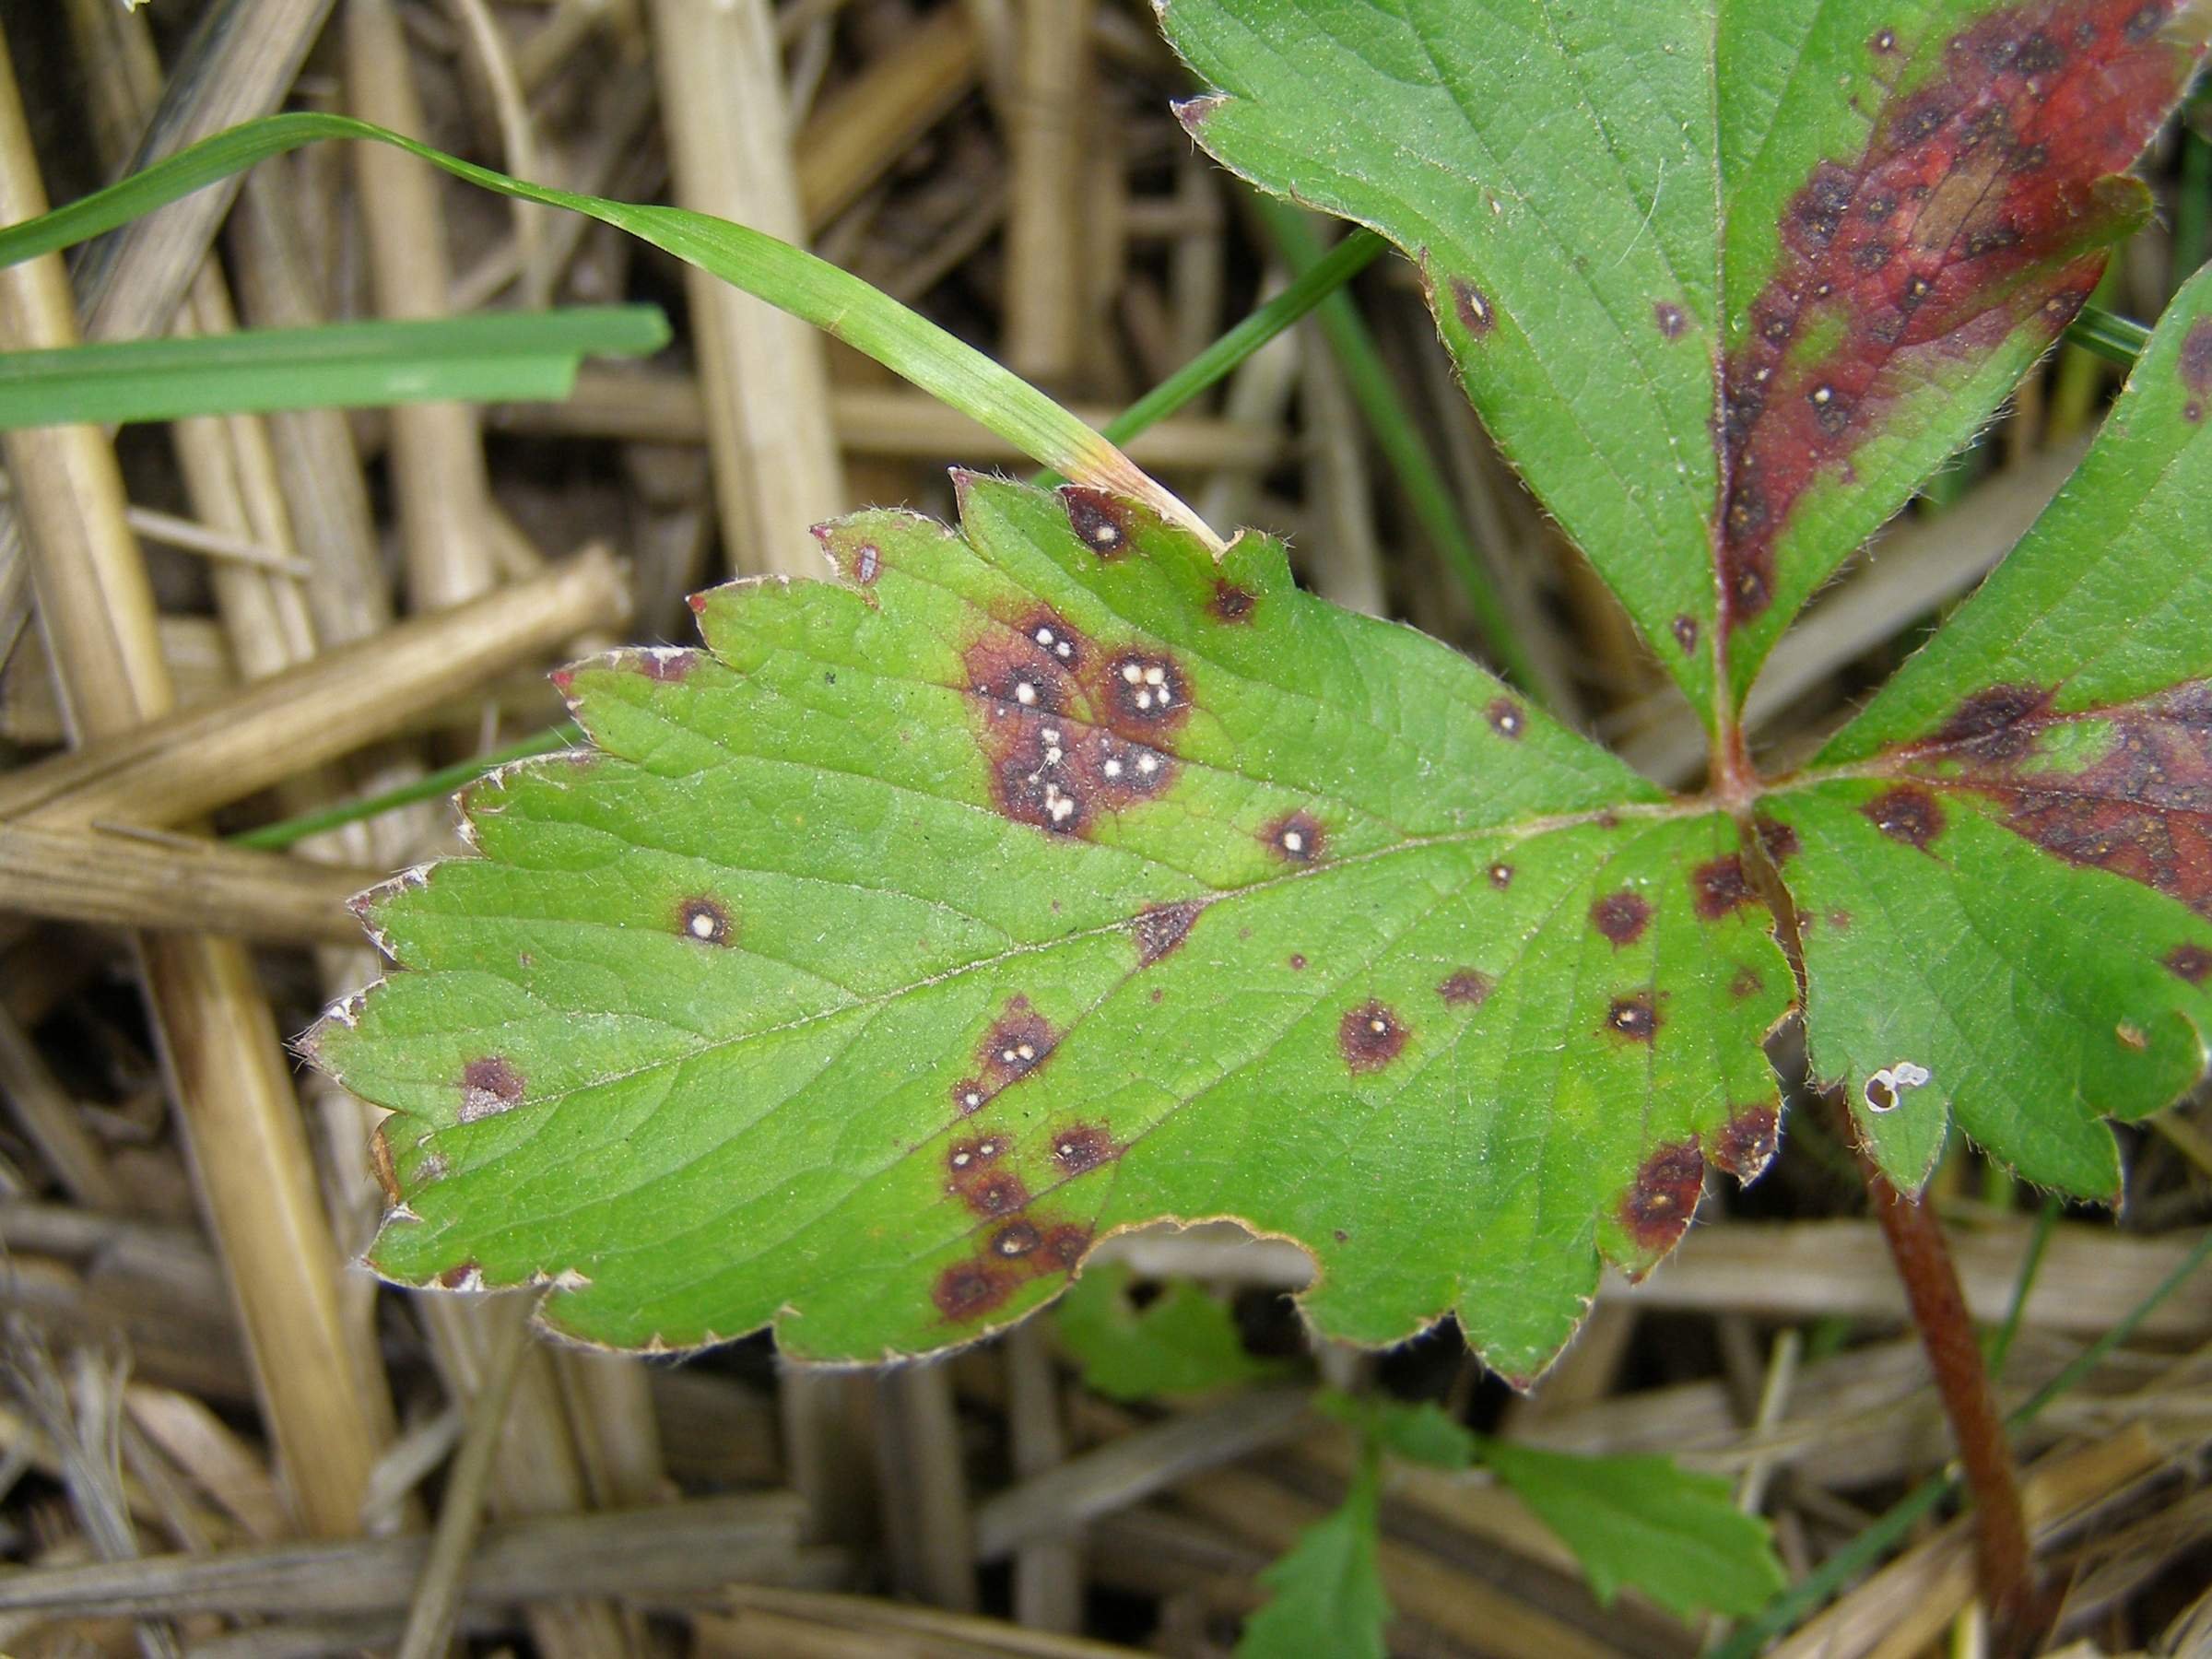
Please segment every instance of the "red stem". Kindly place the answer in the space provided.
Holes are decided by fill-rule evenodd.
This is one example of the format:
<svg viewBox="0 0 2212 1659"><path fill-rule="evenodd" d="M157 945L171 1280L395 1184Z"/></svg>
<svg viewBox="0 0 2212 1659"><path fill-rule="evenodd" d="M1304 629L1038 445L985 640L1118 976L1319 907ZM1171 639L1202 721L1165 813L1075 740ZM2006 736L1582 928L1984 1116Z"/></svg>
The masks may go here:
<svg viewBox="0 0 2212 1659"><path fill-rule="evenodd" d="M1899 1194L1861 1148L1858 1153L1874 1207L1904 1288L1954 1437L1976 1513L1978 1583L1994 1630L2017 1626L2029 1610L2030 1556L2024 1512L2011 1456L1983 1359L1942 1229L1925 1205Z"/></svg>

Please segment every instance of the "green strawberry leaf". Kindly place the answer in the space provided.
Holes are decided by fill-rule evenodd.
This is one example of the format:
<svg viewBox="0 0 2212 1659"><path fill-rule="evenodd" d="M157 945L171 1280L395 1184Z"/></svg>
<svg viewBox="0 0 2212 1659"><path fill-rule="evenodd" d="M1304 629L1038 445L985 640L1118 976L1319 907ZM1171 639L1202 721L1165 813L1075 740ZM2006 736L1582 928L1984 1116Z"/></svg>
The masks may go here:
<svg viewBox="0 0 2212 1659"><path fill-rule="evenodd" d="M1414 256L1472 400L1508 453L1614 589L1695 706L1724 725L1782 629L1818 583L1983 421L2088 296L2109 247L2145 218L2147 193L2121 177L2181 94L2212 23L2200 0L1924 0L1776 7L1770 0L1676 0L1578 10L1526 0L1477 6L1465 0L1162 0L1169 39L1217 93L1185 106L1186 124L1210 153L1255 183L1368 224Z"/></svg>
<svg viewBox="0 0 2212 1659"><path fill-rule="evenodd" d="M1282 1362L1259 1359L1246 1350L1229 1306L1188 1280L1171 1280L1143 1308L1133 1306L1128 1295L1134 1276L1125 1264L1109 1262L1086 1271L1054 1309L1054 1324L1062 1345L1081 1367L1085 1382L1095 1391L1125 1402L1194 1393L1280 1376L1288 1368Z"/></svg>
<svg viewBox="0 0 2212 1659"><path fill-rule="evenodd" d="M855 1361L945 1347L997 1328L1058 1293L1096 1237L1158 1218L1227 1217L1303 1245L1319 1269L1305 1309L1330 1336L1394 1341L1456 1310L1473 1343L1509 1377L1533 1376L1573 1330L1606 1256L1641 1274L1687 1227L1709 1161L1748 1178L1773 1151L1779 1099L1759 1041L1792 1005L1791 974L1749 885L1735 825L1709 804L1671 800L1434 641L1300 594L1278 543L1248 533L1221 557L1131 502L962 477L960 533L908 514L871 512L821 531L838 582L732 583L697 600L707 650L621 652L559 677L595 747L506 770L464 798L479 856L388 886L360 905L400 971L318 1026L308 1051L356 1091L394 1110L379 1155L394 1205L371 1261L406 1284L554 1287L540 1317L563 1334L618 1347L688 1347L771 1325L794 1357Z"/></svg>
<svg viewBox="0 0 2212 1659"><path fill-rule="evenodd" d="M1364 1442L1417 1464L1450 1471L1464 1471L1473 1466L1478 1439L1433 1401L1409 1403L1377 1394L1352 1395L1336 1390L1323 1390L1315 1401L1319 1410L1361 1435Z"/></svg>
<svg viewBox="0 0 2212 1659"><path fill-rule="evenodd" d="M1344 1502L1334 1512L1305 1529L1290 1549L1259 1576L1273 1594L1246 1622L1237 1650L1238 1659L1305 1659L1323 1653L1336 1659L1384 1659L1383 1630L1393 1610L1381 1581L1379 1559L1381 1481L1380 1462L1371 1453L1362 1458Z"/></svg>
<svg viewBox="0 0 2212 1659"><path fill-rule="evenodd" d="M1843 1083L1865 1140L1900 1187L1917 1187L1952 1122L2032 1181L2109 1200L2120 1194L2120 1159L2104 1117L2136 1119L2163 1108L2204 1074L2212 1023L2212 270L2177 295L2083 465L2003 566L1794 783L1786 782L1762 806L1802 928L1810 1046L1820 1074Z"/></svg>
<svg viewBox="0 0 2212 1659"><path fill-rule="evenodd" d="M1623 1584L1633 1586L1680 1617L1704 1610L1741 1617L1759 1610L1787 1583L1765 1520L1736 1509L1726 1481L1682 1470L1665 1456L1593 1456L1547 1451L1515 1442L1484 1439L1478 1455L1575 1554L1599 1599L1607 1603Z"/></svg>

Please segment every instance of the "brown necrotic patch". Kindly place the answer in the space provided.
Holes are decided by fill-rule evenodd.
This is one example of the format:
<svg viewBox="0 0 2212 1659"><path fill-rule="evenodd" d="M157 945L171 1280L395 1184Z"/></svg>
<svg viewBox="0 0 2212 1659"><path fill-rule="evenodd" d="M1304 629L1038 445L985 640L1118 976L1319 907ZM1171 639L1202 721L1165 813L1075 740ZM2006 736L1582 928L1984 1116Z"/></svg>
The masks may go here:
<svg viewBox="0 0 2212 1659"><path fill-rule="evenodd" d="M1731 1117L1714 1134L1711 1149L1712 1162L1744 1183L1748 1184L1765 1171L1779 1149L1779 1113L1771 1102L1756 1102L1734 1109Z"/></svg>
<svg viewBox="0 0 2212 1659"><path fill-rule="evenodd" d="M1473 967L1462 967L1446 977L1437 987L1438 995L1449 1006L1470 1007L1478 1006L1487 1000L1494 988L1494 982L1490 976Z"/></svg>
<svg viewBox="0 0 2212 1659"><path fill-rule="evenodd" d="M1779 820L1762 816L1755 819L1754 830L1763 855L1776 870L1780 870L1801 851L1801 839L1794 828Z"/></svg>
<svg viewBox="0 0 2212 1659"><path fill-rule="evenodd" d="M389 1206L397 1206L403 1202L403 1194L385 1126L381 1124L372 1132L369 1145L370 1159L373 1174Z"/></svg>
<svg viewBox="0 0 2212 1659"><path fill-rule="evenodd" d="M1132 931L1136 942L1140 964L1148 967L1181 947L1205 906L1194 900L1172 904L1160 904L1145 907L1132 922Z"/></svg>
<svg viewBox="0 0 2212 1659"><path fill-rule="evenodd" d="M1464 277L1453 276L1448 284L1453 301L1453 312L1462 327L1477 340L1485 337L1493 330L1496 321L1493 306L1488 299L1475 284Z"/></svg>
<svg viewBox="0 0 2212 1659"><path fill-rule="evenodd" d="M1688 877L1696 912L1702 920L1716 921L1754 901L1755 895L1741 854L1730 853L1695 866Z"/></svg>
<svg viewBox="0 0 2212 1659"><path fill-rule="evenodd" d="M476 1290L483 1288L484 1281L480 1265L473 1259L465 1260L436 1274L431 1282L439 1288L450 1291Z"/></svg>
<svg viewBox="0 0 2212 1659"><path fill-rule="evenodd" d="M1105 1128L1092 1124L1076 1124L1065 1126L1053 1135L1051 1141L1053 1162L1063 1175L1071 1177L1088 1172L1119 1156L1120 1149Z"/></svg>
<svg viewBox="0 0 2212 1659"><path fill-rule="evenodd" d="M1088 641L1056 613L1042 608L1029 613L1015 626L1015 631L1025 638L1040 656L1068 675L1080 674L1087 665Z"/></svg>
<svg viewBox="0 0 2212 1659"><path fill-rule="evenodd" d="M1065 1223L1048 1228L1032 1260L1036 1271L1042 1273L1072 1273L1079 1266L1092 1241L1093 1235L1089 1228L1071 1223Z"/></svg>
<svg viewBox="0 0 2212 1659"><path fill-rule="evenodd" d="M1132 528L1130 503L1091 488L1069 485L1059 491L1074 532L1084 545L1103 559L1118 558L1128 545Z"/></svg>
<svg viewBox="0 0 2212 1659"><path fill-rule="evenodd" d="M1905 845L1925 852L1943 831L1946 819L1940 805L1928 790L1913 785L1898 785L1887 790L1863 806L1862 812L1880 833Z"/></svg>
<svg viewBox="0 0 2212 1659"><path fill-rule="evenodd" d="M1670 1251L1687 1230L1700 1197L1705 1167L1704 1155L1694 1139L1656 1148L1641 1164L1633 1182L1622 1198L1618 1211L1620 1223L1640 1251L1653 1258Z"/></svg>
<svg viewBox="0 0 2212 1659"><path fill-rule="evenodd" d="M1764 989L1763 977L1754 969L1748 966L1738 967L1730 981L1728 988L1732 999L1739 1002L1749 998Z"/></svg>
<svg viewBox="0 0 2212 1659"><path fill-rule="evenodd" d="M1301 810L1286 815L1272 821L1260 830L1260 839L1276 856L1294 865L1308 865L1319 862L1325 849L1326 835L1323 825L1310 813Z"/></svg>
<svg viewBox="0 0 2212 1659"><path fill-rule="evenodd" d="M1257 605L1257 596L1247 590L1224 579L1216 582L1209 607L1217 620L1229 624L1242 624L1250 621Z"/></svg>
<svg viewBox="0 0 2212 1659"><path fill-rule="evenodd" d="M1638 993L1615 999L1610 1004L1603 1023L1603 1031L1616 1039L1645 1043L1653 1042L1663 1021L1650 993Z"/></svg>
<svg viewBox="0 0 2212 1659"><path fill-rule="evenodd" d="M1599 897L1591 906L1589 915L1593 927L1618 949L1634 943L1646 930L1652 912L1649 902L1634 891L1626 888Z"/></svg>
<svg viewBox="0 0 2212 1659"><path fill-rule="evenodd" d="M968 1207L978 1215L988 1218L1010 1216L1022 1209L1030 1200L1026 1185L1018 1176L1007 1171L994 1171L978 1175L972 1180L957 1185L956 1190Z"/></svg>
<svg viewBox="0 0 2212 1659"><path fill-rule="evenodd" d="M2212 951L2194 944L2183 944L2173 948L2163 959L2166 969L2192 985L2201 985L2212 979Z"/></svg>
<svg viewBox="0 0 2212 1659"><path fill-rule="evenodd" d="M1019 1259L1032 1254L1041 1244L1043 1236L1036 1225L1027 1220L1017 1220L1000 1229L992 1235L988 1248L992 1254L1007 1259Z"/></svg>
<svg viewBox="0 0 2212 1659"><path fill-rule="evenodd" d="M1357 1075L1379 1071L1399 1056L1406 1046L1410 1032L1394 1011L1378 1000L1372 999L1347 1012L1340 1020L1336 1043L1347 1066Z"/></svg>
<svg viewBox="0 0 2212 1659"><path fill-rule="evenodd" d="M1653 317L1661 336L1670 341L1681 337L1688 326L1688 316L1681 306L1670 301L1658 301L1653 304Z"/></svg>
<svg viewBox="0 0 2212 1659"><path fill-rule="evenodd" d="M716 899L706 895L693 895L680 900L676 908L676 928L681 936L704 945L725 946L732 943L735 934L734 923L728 908Z"/></svg>
<svg viewBox="0 0 2212 1659"><path fill-rule="evenodd" d="M1776 550L1801 500L1821 477L1838 477L1900 397L1943 374L1947 363L1973 361L2022 326L2056 334L2079 308L2104 263L2102 252L2080 253L2107 208L2093 183L2130 166L2188 76L2193 54L2133 28L2137 0L2041 0L1992 9L1947 44L1941 67L1876 111L1870 141L1857 156L1820 160L1784 209L1778 265L1747 310L1751 326L1723 365L1721 576L1724 625L1733 630L1764 614L1777 592ZM1898 51L1895 31L1883 28L1867 43L1883 59Z"/></svg>
<svg viewBox="0 0 2212 1659"><path fill-rule="evenodd" d="M2007 684L1990 687L1963 700L1929 742L1933 747L1964 751L1957 758L1978 764L2014 764L2033 753L2038 725L2047 712L2053 693L2048 688Z"/></svg>
<svg viewBox="0 0 2212 1659"><path fill-rule="evenodd" d="M1019 1283L1014 1275L982 1263L970 1261L952 1264L941 1272L933 1289L933 1300L942 1317L949 1323L959 1324L976 1319L1001 1306Z"/></svg>
<svg viewBox="0 0 2212 1659"><path fill-rule="evenodd" d="M1148 741L1177 729L1188 716L1190 705L1183 674L1173 657L1130 652L1115 657L1107 666L1104 687L1105 700L1113 725L1126 735Z"/></svg>
<svg viewBox="0 0 2212 1659"><path fill-rule="evenodd" d="M1526 714L1522 705L1510 698L1499 698L1492 700L1486 709L1486 719L1499 735L1511 740L1519 740L1526 728Z"/></svg>
<svg viewBox="0 0 2212 1659"><path fill-rule="evenodd" d="M500 1055L490 1055L468 1061L463 1070L457 1121L465 1124L505 1112L522 1105L524 1094L524 1078L509 1059Z"/></svg>
<svg viewBox="0 0 2212 1659"><path fill-rule="evenodd" d="M1032 1073L1046 1064L1058 1041L1058 1032L1025 996L1014 996L983 1035L977 1051L977 1061L986 1079L994 1085L994 1092Z"/></svg>

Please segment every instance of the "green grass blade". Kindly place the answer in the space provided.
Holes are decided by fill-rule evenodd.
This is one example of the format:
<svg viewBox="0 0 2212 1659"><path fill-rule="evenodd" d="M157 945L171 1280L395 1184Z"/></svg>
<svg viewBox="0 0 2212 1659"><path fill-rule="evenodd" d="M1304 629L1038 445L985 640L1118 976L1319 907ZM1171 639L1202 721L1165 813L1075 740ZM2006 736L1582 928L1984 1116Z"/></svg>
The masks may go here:
<svg viewBox="0 0 2212 1659"><path fill-rule="evenodd" d="M312 328L253 330L227 335L86 344L59 349L0 354L0 429L76 422L105 424L325 406L371 406L442 399L465 401L558 400L568 396L582 356L646 356L669 342L670 325L657 306L634 305L489 313L461 318L357 322Z"/></svg>
<svg viewBox="0 0 2212 1659"><path fill-rule="evenodd" d="M2066 341L2125 368L2132 369L2147 345L2151 331L2147 325L2094 305L2086 305L2064 334Z"/></svg>
<svg viewBox="0 0 2212 1659"><path fill-rule="evenodd" d="M1463 524L1457 503L1412 414L1407 410L1371 334L1348 299L1337 293L1320 303L1318 319L1372 433L1428 536L1457 577L1474 610L1488 652L1512 680L1532 691L1542 684L1496 595L1488 569ZM1280 254L1300 278L1321 268L1329 257L1300 211L1267 196L1255 196L1254 205Z"/></svg>
<svg viewBox="0 0 2212 1659"><path fill-rule="evenodd" d="M625 203L535 184L466 161L371 124L335 114L296 112L272 116L227 130L112 186L0 233L0 266L81 242L266 159L326 137L371 140L405 150L456 177L508 197L575 211L629 233L841 339L1051 467L1082 483L1144 502L1218 551L1219 542L1191 511L1077 418L994 360L845 271L771 236L711 216L672 207Z"/></svg>

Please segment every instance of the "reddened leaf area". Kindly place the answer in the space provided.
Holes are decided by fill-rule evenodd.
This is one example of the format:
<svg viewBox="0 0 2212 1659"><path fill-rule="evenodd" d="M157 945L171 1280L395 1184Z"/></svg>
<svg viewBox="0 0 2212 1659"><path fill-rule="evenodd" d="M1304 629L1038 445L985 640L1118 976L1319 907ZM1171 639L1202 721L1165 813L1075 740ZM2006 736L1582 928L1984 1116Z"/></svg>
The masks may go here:
<svg viewBox="0 0 2212 1659"><path fill-rule="evenodd" d="M1781 871L1797 907L1807 978L1808 1037L1817 1069L1845 1085L1863 1133L1893 1181L1909 1187L1924 1177L1951 1117L1993 1154L2037 1181L2109 1199L2121 1186L2117 1151L2100 1117L2136 1118L2164 1107L2204 1073L2212 1027L2212 441L2206 438L2203 382L2212 377L2212 275L2199 274L2178 294L2077 474L1979 594L1826 749L1805 779L1784 785L1762 808L1796 841Z"/></svg>
<svg viewBox="0 0 2212 1659"><path fill-rule="evenodd" d="M963 477L959 532L900 512L868 512L822 530L835 582L734 583L699 600L703 651L615 653L562 678L593 748L505 771L465 801L479 854L379 891L364 908L399 971L312 1034L316 1059L395 1115L382 1134L394 1205L371 1259L407 1284L553 1285L544 1321L580 1339L627 1347L689 1347L771 1324L796 1357L861 1361L964 1342L1052 1298L1106 1232L1159 1218L1226 1218L1302 1244L1318 1267L1306 1306L1324 1331L1371 1343L1401 1337L1456 1308L1477 1345L1510 1376L1533 1376L1574 1328L1605 1256L1645 1272L1689 1225L1710 1162L1748 1179L1772 1153L1779 1101L1759 1041L1790 1006L1790 976L1757 900L1714 876L1744 853L1725 816L1662 794L1461 657L1406 629L1338 611L1295 588L1280 545L1248 534L1221 559L1129 502Z"/></svg>
<svg viewBox="0 0 2212 1659"><path fill-rule="evenodd" d="M1185 107L1185 124L1211 154L1254 183L1371 225L1414 259L1472 400L1510 457L1592 559L1694 705L1723 728L1782 629L1820 582L1982 424L2087 299L2111 245L2146 218L2148 194L2124 172L2181 96L2212 25L2206 0L1660 0L1628 7L1567 7L1538 0L1163 0L1167 36L1215 93Z"/></svg>

